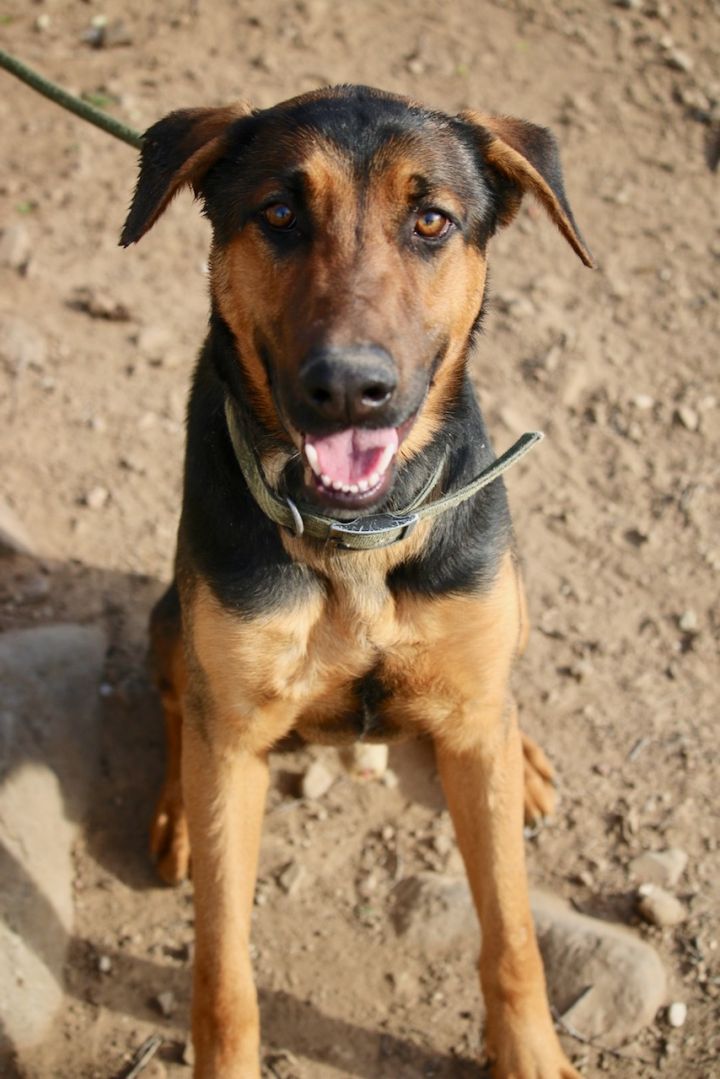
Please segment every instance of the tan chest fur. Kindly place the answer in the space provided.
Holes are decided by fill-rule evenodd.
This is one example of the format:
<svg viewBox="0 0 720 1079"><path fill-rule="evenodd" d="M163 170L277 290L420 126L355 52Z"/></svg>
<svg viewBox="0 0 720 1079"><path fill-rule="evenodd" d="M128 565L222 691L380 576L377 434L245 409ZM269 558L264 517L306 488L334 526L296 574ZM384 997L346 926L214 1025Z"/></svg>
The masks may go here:
<svg viewBox="0 0 720 1079"><path fill-rule="evenodd" d="M503 691L520 632L521 600L516 570L509 552L504 558L490 592L432 598L393 594L387 586L388 556L385 552L318 554L318 585L300 601L251 619L243 619L223 608L202 581L195 586L186 627L191 663L201 684L207 720L234 740L264 750L294 728L311 740L340 742L358 735L352 719L363 704L358 698L358 681L370 673L382 688L380 729L387 731L387 739L409 733L436 733L451 726L460 744L470 737L483 711Z"/></svg>

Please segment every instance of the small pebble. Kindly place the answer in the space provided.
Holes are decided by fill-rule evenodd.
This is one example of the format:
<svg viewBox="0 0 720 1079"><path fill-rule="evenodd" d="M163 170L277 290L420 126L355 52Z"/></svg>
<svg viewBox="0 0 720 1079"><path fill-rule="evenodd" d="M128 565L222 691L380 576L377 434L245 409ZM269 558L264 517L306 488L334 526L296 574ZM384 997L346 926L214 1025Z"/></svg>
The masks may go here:
<svg viewBox="0 0 720 1079"><path fill-rule="evenodd" d="M85 502L88 507L95 510L100 509L106 504L109 498L109 492L105 487L98 485L90 490L85 496Z"/></svg>
<svg viewBox="0 0 720 1079"><path fill-rule="evenodd" d="M98 957L97 966L100 973L107 974L112 970L112 961L108 956L102 955Z"/></svg>
<svg viewBox="0 0 720 1079"><path fill-rule="evenodd" d="M687 916L685 909L678 899L662 888L654 884L642 884L637 893L637 905L640 915L649 923L661 928L673 927L683 922Z"/></svg>
<svg viewBox="0 0 720 1079"><path fill-rule="evenodd" d="M670 1004L667 1014L668 1021L670 1026L676 1028L681 1028L685 1024L687 1017L687 1005L683 1002L677 1001Z"/></svg>
<svg viewBox="0 0 720 1079"><path fill-rule="evenodd" d="M304 875L303 867L297 861L290 861L281 871L278 876L277 880L280 887L286 894L291 895L296 891L300 884Z"/></svg>
<svg viewBox="0 0 720 1079"><path fill-rule="evenodd" d="M678 623L680 630L685 633L694 634L698 632L699 624L698 616L694 610L688 608L680 617Z"/></svg>
<svg viewBox="0 0 720 1079"><path fill-rule="evenodd" d="M697 431L699 424L699 417L697 412L688 406L681 406L676 409L675 415L680 424L690 431Z"/></svg>
<svg viewBox="0 0 720 1079"><path fill-rule="evenodd" d="M692 58L682 51L678 49L672 49L668 50L665 60L666 65L674 70L680 71L686 73L691 71L693 67L693 62Z"/></svg>
<svg viewBox="0 0 720 1079"><path fill-rule="evenodd" d="M335 781L335 776L322 761L316 760L309 767L302 778L301 785L301 797L312 800L321 798L326 794Z"/></svg>
<svg viewBox="0 0 720 1079"><path fill-rule="evenodd" d="M359 744L353 747L352 760L349 770L355 777L368 780L380 779L386 772L388 761L388 746L383 744Z"/></svg>
<svg viewBox="0 0 720 1079"><path fill-rule="evenodd" d="M163 1016L169 1018L174 1012L176 1005L176 998L172 991L168 990L162 992L155 997L155 1002Z"/></svg>
<svg viewBox="0 0 720 1079"><path fill-rule="evenodd" d="M187 1041L183 1047L181 1058L181 1062L191 1068L194 1064L195 1058L194 1049L191 1041Z"/></svg>

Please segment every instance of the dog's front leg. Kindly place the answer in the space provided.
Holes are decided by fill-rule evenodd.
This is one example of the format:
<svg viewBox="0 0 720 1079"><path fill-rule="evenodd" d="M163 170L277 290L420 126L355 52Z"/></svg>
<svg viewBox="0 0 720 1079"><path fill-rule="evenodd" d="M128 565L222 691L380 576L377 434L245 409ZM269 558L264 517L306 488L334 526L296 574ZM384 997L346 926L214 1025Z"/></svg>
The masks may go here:
<svg viewBox="0 0 720 1079"><path fill-rule="evenodd" d="M494 1079L581 1079L562 1053L548 1008L543 970L530 913L523 845L523 751L513 702L480 708L485 714L477 716L477 738L459 747L448 738L435 737L438 766L482 928L480 978L487 1011L486 1044L494 1063Z"/></svg>
<svg viewBox="0 0 720 1079"><path fill-rule="evenodd" d="M259 1016L249 951L251 917L262 822L268 782L267 755L244 748L242 740L225 736L218 740L212 726L199 717L191 717L185 725L183 751L183 786L191 839L196 927L192 1020L196 1079L259 1079Z"/></svg>

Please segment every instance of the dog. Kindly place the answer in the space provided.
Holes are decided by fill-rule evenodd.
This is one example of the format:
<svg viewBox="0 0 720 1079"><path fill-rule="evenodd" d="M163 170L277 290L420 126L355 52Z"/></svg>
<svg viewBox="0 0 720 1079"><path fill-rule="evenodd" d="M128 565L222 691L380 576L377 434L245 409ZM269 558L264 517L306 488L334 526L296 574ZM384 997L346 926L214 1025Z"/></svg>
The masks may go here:
<svg viewBox="0 0 720 1079"><path fill-rule="evenodd" d="M526 605L501 473L539 436L527 435L506 455L496 460L468 373L483 319L487 244L497 230L513 221L525 193L535 197L584 264L593 264L566 199L556 143L549 131L521 120L467 111L451 116L367 87L345 86L315 91L262 111L239 105L176 111L152 126L142 140L139 177L120 243L128 247L146 234L181 188L192 187L212 225L210 330L195 370L188 411L184 493L173 584L152 612L151 641L167 732L167 774L154 820L151 844L163 880L174 883L187 876L191 849L196 921L192 1019L196 1078L259 1079L259 1018L247 943L271 748L293 730L307 740L334 743L429 736L483 931L479 976L487 1010L486 1043L496 1079L578 1079L554 1031L528 901L523 849L523 816L540 816L552 807L551 769L541 750L520 733L508 674L528 635Z"/></svg>

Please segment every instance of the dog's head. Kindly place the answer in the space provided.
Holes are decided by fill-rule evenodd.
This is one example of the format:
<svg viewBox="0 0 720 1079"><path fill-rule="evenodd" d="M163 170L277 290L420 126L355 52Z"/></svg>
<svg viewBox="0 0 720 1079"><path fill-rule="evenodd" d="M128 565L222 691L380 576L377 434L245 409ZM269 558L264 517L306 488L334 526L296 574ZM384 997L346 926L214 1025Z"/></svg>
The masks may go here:
<svg viewBox="0 0 720 1079"><path fill-rule="evenodd" d="M213 228L211 291L215 310L229 328L254 408L268 429L304 456L306 496L332 511L372 509L388 495L398 462L415 455L434 435L460 386L468 349L480 319L486 275L486 246L496 229L512 221L526 192L535 195L585 265L592 264L565 197L556 143L550 132L523 121L465 112L453 117L429 110L405 99L362 87L340 87L307 94L261 112L245 106L177 111L156 124L144 136L139 181L120 242L126 246L142 238L181 187L190 185L201 198Z"/></svg>

